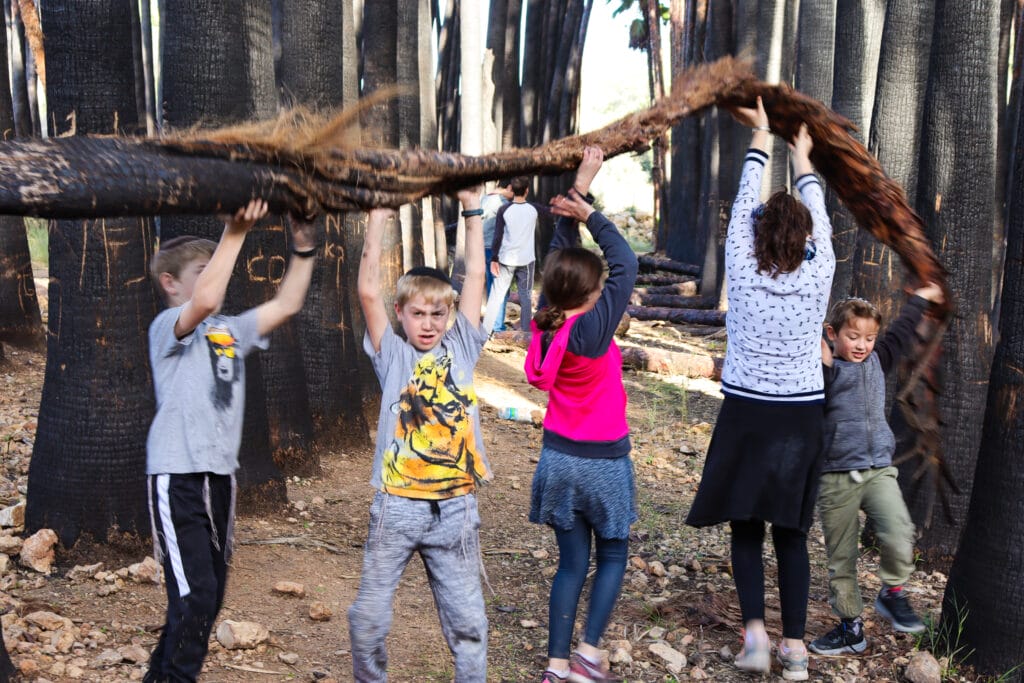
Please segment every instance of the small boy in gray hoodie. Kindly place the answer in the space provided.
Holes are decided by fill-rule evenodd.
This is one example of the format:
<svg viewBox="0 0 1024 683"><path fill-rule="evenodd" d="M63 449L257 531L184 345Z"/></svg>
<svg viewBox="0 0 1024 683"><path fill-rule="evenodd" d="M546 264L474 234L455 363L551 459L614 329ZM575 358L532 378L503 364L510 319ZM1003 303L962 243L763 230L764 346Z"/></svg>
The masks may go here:
<svg viewBox="0 0 1024 683"><path fill-rule="evenodd" d="M902 590L914 569L913 559L915 530L897 481L898 471L892 464L896 440L885 418L885 374L894 369L900 357L910 352L918 339L915 329L928 305L943 301L942 289L933 283L916 290L894 322L880 339L881 315L866 299L848 298L835 305L827 321L826 332L835 349L821 340L826 397L825 412L825 460L818 501L828 556L830 602L840 621L834 629L811 643L809 650L822 655L858 654L867 648L860 616L864 606L857 580L857 559L859 555L860 509L875 524L880 550L879 575L884 585L875 602L876 612L891 622L895 631L917 633L926 629Z"/></svg>

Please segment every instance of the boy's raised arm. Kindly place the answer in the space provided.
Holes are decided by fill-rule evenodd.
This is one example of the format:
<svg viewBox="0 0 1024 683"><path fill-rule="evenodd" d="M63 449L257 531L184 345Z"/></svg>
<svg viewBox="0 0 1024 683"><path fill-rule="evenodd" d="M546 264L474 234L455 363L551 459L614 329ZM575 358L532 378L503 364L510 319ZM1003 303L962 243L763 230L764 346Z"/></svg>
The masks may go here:
<svg viewBox="0 0 1024 683"><path fill-rule="evenodd" d="M369 212L358 276L358 294L369 337L375 351L379 353L382 338L388 325L390 324L381 291L380 272L384 228L387 222L395 213L393 209L375 208Z"/></svg>
<svg viewBox="0 0 1024 683"><path fill-rule="evenodd" d="M174 328L175 336L180 339L188 335L205 319L215 312L221 307L235 262L241 250L246 235L256 221L265 216L268 210L266 202L261 199L253 199L227 220L223 234L211 258L196 280L191 297L182 307Z"/></svg>
<svg viewBox="0 0 1024 683"><path fill-rule="evenodd" d="M268 334L301 310L312 275L315 263L316 241L314 224L289 216L292 238L292 254L282 281L274 297L257 308L257 331L260 336Z"/></svg>
<svg viewBox="0 0 1024 683"><path fill-rule="evenodd" d="M462 205L465 218L466 232L465 277L459 302L459 310L467 319L474 328L479 327L484 293L486 263L483 239L483 229L481 203L481 188L473 187L460 190L457 195Z"/></svg>

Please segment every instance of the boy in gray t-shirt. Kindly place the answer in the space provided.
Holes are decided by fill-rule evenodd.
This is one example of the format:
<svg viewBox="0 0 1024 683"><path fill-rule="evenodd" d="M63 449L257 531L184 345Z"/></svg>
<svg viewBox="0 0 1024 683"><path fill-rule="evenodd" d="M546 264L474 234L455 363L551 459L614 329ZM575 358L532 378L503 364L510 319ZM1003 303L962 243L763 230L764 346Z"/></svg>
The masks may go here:
<svg viewBox="0 0 1024 683"><path fill-rule="evenodd" d="M370 212L360 266L358 288L366 325L364 345L383 389L371 483L377 492L371 505L369 531L357 597L348 612L354 677L358 683L386 681L386 639L391 623L393 595L403 571L414 554L419 552L427 571L444 635L455 660L454 680L460 683L486 682L487 622L479 575L479 519L475 490L477 483L491 478L480 433L479 408L473 385L473 371L488 335L479 328L485 267L479 190L459 191L466 223L465 279L454 324L448 328L455 296L449 277L436 268L422 267L412 269L398 281L395 311L404 333L404 339L394 333L381 295L380 266L384 225L394 212L378 209Z"/></svg>
<svg viewBox="0 0 1024 683"><path fill-rule="evenodd" d="M168 599L167 618L143 682L196 680L206 654L210 631L223 600L232 533L238 451L241 441L245 391L244 358L252 349L268 347L267 335L300 310L312 275L316 248L311 224L292 221L292 257L275 297L236 316L219 315L227 284L249 228L268 212L266 202L254 199L228 220L219 244L186 235L163 243L151 263L151 276L169 307L155 318L149 329L149 345L157 407L147 442L147 470L155 553L164 568Z"/></svg>

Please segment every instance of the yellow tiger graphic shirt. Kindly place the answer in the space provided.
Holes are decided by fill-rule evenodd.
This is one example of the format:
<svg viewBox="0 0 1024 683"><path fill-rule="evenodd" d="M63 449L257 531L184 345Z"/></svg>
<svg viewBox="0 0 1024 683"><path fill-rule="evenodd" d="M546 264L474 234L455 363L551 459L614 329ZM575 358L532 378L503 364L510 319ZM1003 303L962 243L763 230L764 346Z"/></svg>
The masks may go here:
<svg viewBox="0 0 1024 683"><path fill-rule="evenodd" d="M439 356L427 352L419 359L409 380L392 409L397 415L393 441L384 453L381 474L383 490L388 493L405 497L423 499L445 499L472 493L477 482L492 478L486 462L477 451L477 435L472 415L477 409L477 398L472 384L458 385L453 377L452 356L447 354Z"/></svg>

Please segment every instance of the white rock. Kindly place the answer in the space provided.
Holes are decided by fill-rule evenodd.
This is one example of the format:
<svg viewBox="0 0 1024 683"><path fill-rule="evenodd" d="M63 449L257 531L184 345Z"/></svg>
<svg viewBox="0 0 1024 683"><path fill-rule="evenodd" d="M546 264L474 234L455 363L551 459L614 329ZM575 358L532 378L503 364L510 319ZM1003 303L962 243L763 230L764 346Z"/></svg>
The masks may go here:
<svg viewBox="0 0 1024 683"><path fill-rule="evenodd" d="M6 528L19 527L24 526L25 510L25 503L21 502L0 510L0 527Z"/></svg>
<svg viewBox="0 0 1024 683"><path fill-rule="evenodd" d="M662 562L658 561L652 561L648 566L648 570L650 574L656 577L665 577L667 573L665 568Z"/></svg>
<svg viewBox="0 0 1024 683"><path fill-rule="evenodd" d="M649 638L653 640L661 640L664 636L666 632L665 628L658 626L654 626L645 633L645 637Z"/></svg>
<svg viewBox="0 0 1024 683"><path fill-rule="evenodd" d="M0 552L0 575L6 574L9 568L10 562L10 557L6 554Z"/></svg>
<svg viewBox="0 0 1024 683"><path fill-rule="evenodd" d="M90 668L104 668L116 665L121 663L122 659L121 653L113 649L107 649L102 652L90 662Z"/></svg>
<svg viewBox="0 0 1024 683"><path fill-rule="evenodd" d="M266 641L269 637L269 630L264 626L254 622L238 622L231 620L225 620L217 627L216 638L219 643L228 650L243 649L251 649Z"/></svg>
<svg viewBox="0 0 1024 683"><path fill-rule="evenodd" d="M535 559L541 560L549 558L549 552L545 549L536 549L531 551L531 556Z"/></svg>
<svg viewBox="0 0 1024 683"><path fill-rule="evenodd" d="M10 555L18 554L20 552L23 542L21 538L17 536L6 536L0 535L0 552Z"/></svg>
<svg viewBox="0 0 1024 683"><path fill-rule="evenodd" d="M37 611L29 614L24 617L24 621L43 630L50 631L56 631L62 629L73 629L74 625L70 619L48 611Z"/></svg>
<svg viewBox="0 0 1024 683"><path fill-rule="evenodd" d="M536 628L540 626L539 622L535 620L531 619L521 619L520 624L523 628L530 629Z"/></svg>
<svg viewBox="0 0 1024 683"><path fill-rule="evenodd" d="M309 607L309 617L314 621L329 621L333 615L332 611L325 603L318 601L313 601Z"/></svg>
<svg viewBox="0 0 1024 683"><path fill-rule="evenodd" d="M291 581L278 581L273 587L273 591L281 594L290 595L301 598L305 596L305 589L303 584Z"/></svg>
<svg viewBox="0 0 1024 683"><path fill-rule="evenodd" d="M62 653L69 653L73 647L76 641L77 629L70 630L68 629L62 629L53 633L50 640L51 647L56 651Z"/></svg>
<svg viewBox="0 0 1024 683"><path fill-rule="evenodd" d="M143 561L133 564L128 567L128 573L132 580L138 583L159 583L161 568L153 557L147 556Z"/></svg>
<svg viewBox="0 0 1024 683"><path fill-rule="evenodd" d="M299 659L299 654L292 652L283 652L278 654L278 659L282 662L289 665L293 666L298 663Z"/></svg>
<svg viewBox="0 0 1024 683"><path fill-rule="evenodd" d="M97 573L101 571L103 567L103 562L96 562L98 563L87 565L76 565L66 573L66 578L72 580L85 579L94 577Z"/></svg>
<svg viewBox="0 0 1024 683"><path fill-rule="evenodd" d="M912 655L904 673L904 677L911 683L939 683L942 679L942 672L939 664L932 654L926 651L917 651Z"/></svg>
<svg viewBox="0 0 1024 683"><path fill-rule="evenodd" d="M678 674L686 667L687 661L684 654L676 650L663 641L659 641L649 645L648 649L650 652L664 661L669 671L674 674Z"/></svg>
<svg viewBox="0 0 1024 683"><path fill-rule="evenodd" d="M611 651L608 658L610 663L615 664L628 664L633 662L633 659L629 651L624 648L619 647L617 648L610 648Z"/></svg>
<svg viewBox="0 0 1024 683"><path fill-rule="evenodd" d="M127 645L117 648L123 660L135 664L141 664L147 662L150 656L148 651L139 645Z"/></svg>
<svg viewBox="0 0 1024 683"><path fill-rule="evenodd" d="M24 541L19 558L21 564L42 573L49 574L54 560L54 547L58 539L56 533L50 529L42 529Z"/></svg>

